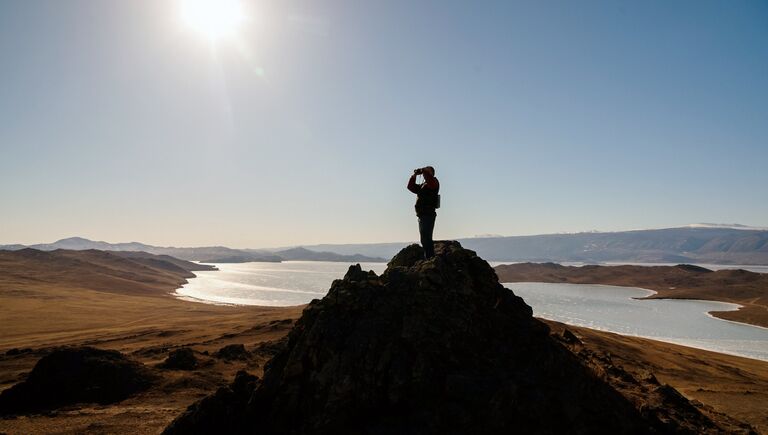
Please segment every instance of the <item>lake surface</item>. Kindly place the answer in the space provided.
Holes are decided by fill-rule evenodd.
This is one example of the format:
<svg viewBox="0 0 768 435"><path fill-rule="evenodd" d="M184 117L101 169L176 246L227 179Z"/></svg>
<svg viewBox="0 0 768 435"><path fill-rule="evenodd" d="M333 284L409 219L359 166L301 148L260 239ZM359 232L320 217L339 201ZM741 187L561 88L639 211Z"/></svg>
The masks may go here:
<svg viewBox="0 0 768 435"><path fill-rule="evenodd" d="M216 264L218 271L194 271L197 277L192 279L180 289L176 290L176 294L190 300L228 304L271 306L288 306L305 304L316 298L322 298L327 293L333 280L343 278L349 267L350 263L309 261L287 261L279 263L268 263L256 262L232 264ZM363 270L374 270L378 275L386 269L386 263L360 263Z"/></svg>
<svg viewBox="0 0 768 435"><path fill-rule="evenodd" d="M535 316L570 324L628 335L644 337L705 349L764 360L768 360L768 329L718 319L708 315L708 311L729 311L737 309L738 305L719 302L683 300L636 300L656 292L643 289L600 285L549 283L505 283L504 286L523 298L533 309Z"/></svg>
<svg viewBox="0 0 768 435"><path fill-rule="evenodd" d="M528 283L509 283L504 285L525 299L537 316L570 324L629 335L646 337L715 351L768 360L768 329L720 320L707 315L707 311L726 311L736 309L736 305L717 302L673 300L632 300L654 293L649 290L597 285ZM196 276L174 294L178 297L199 302L243 305L284 306L301 305L326 294L333 280L342 278L349 267L349 263L302 261L290 261L279 263L264 263L216 264L218 271L197 271ZM363 270L374 270L378 275L386 269L386 263L362 263Z"/></svg>

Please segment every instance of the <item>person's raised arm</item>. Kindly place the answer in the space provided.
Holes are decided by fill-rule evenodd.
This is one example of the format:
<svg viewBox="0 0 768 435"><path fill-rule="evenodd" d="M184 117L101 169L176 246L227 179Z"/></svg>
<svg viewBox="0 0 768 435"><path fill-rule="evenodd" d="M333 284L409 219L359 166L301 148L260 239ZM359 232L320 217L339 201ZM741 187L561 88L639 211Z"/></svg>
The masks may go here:
<svg viewBox="0 0 768 435"><path fill-rule="evenodd" d="M421 174L423 174L425 181L425 187L431 189L436 189L440 186L437 180L431 172L427 170L426 170Z"/></svg>
<svg viewBox="0 0 768 435"><path fill-rule="evenodd" d="M412 174L408 182L407 189L413 193L418 193L419 191L419 187L416 183L417 174L415 173L413 174Z"/></svg>

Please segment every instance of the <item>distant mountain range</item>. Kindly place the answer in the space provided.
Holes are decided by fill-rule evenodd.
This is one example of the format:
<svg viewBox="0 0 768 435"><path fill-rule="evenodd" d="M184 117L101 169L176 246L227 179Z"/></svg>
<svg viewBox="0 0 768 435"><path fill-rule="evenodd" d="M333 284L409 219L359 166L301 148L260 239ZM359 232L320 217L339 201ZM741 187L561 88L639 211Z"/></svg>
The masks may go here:
<svg viewBox="0 0 768 435"><path fill-rule="evenodd" d="M596 263L621 262L630 263L698 263L756 265L768 265L768 230L733 225L723 226L708 224L677 228L615 232L599 232L501 237L482 237L458 239L463 246L474 251L489 261L529 262L573 262ZM307 249L328 251L343 254L353 252L365 255L390 258L408 243L378 243L374 244L323 244L306 246Z"/></svg>
<svg viewBox="0 0 768 435"><path fill-rule="evenodd" d="M300 248L292 248L283 250L271 251L256 249L234 249L221 246L184 248L172 247L160 247L137 242L119 243L110 243L102 241L94 241L80 237L65 238L49 244L38 244L26 246L18 244L6 245L0 245L0 250L18 250L30 248L42 251L52 251L60 249L71 250L92 250L127 252L144 252L157 255L165 255L184 260L208 263L277 262L285 260L330 261L355 263L360 262L377 262L386 261L382 258L355 254L341 254L330 252L321 252Z"/></svg>
<svg viewBox="0 0 768 435"><path fill-rule="evenodd" d="M737 225L696 224L678 228L613 232L597 232L504 237L500 236L488 236L459 239L460 243L490 261L530 262L637 263L695 263L768 265L768 230ZM384 262L411 242L355 244L324 244L276 249L234 249L220 246L187 248L159 247L136 242L115 244L74 237L51 243L28 246L40 250L69 249L73 250L94 249L113 251L140 251L161 255L168 255L185 260L211 263L296 260L355 262ZM15 250L27 248L23 245L0 245L0 249Z"/></svg>
<svg viewBox="0 0 768 435"><path fill-rule="evenodd" d="M750 226L739 224L726 224L704 223L697 224L691 224L686 227L693 228L724 228L745 230L768 231L768 227L758 227Z"/></svg>

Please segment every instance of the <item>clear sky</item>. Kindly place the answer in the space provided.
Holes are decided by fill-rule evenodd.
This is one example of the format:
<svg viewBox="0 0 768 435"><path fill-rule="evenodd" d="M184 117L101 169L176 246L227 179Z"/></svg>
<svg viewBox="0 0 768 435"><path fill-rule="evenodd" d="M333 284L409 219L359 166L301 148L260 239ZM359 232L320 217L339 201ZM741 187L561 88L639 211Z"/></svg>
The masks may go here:
<svg viewBox="0 0 768 435"><path fill-rule="evenodd" d="M318 243L418 240L413 196L404 187L414 167L434 165L443 190L435 238L450 238L490 233L506 235L667 227L699 222L736 223L768 227L768 2L761 1L405 1L242 0L246 20L230 35L213 40L181 18L178 0L6 1L0 2L0 243L46 242L75 235L107 241L141 241L158 245L257 247Z"/></svg>

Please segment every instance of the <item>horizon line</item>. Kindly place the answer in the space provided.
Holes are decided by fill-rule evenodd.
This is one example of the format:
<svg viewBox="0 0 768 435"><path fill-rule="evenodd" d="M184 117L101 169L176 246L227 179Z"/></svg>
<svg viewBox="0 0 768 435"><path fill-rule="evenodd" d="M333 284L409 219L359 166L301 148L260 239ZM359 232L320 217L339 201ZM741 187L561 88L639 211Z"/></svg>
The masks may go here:
<svg viewBox="0 0 768 435"><path fill-rule="evenodd" d="M443 239L447 240L480 239L547 236L554 235L599 234L607 234L625 232L648 231L672 229L730 229L744 231L768 231L768 227L753 226L740 224L725 224L698 223L677 226L650 228L640 228L606 231L596 230L527 234L508 235L492 234L480 234L472 236L465 236ZM102 240L91 239L83 236L71 236L58 239L52 242L22 243L18 242L2 243L0 246L7 246L18 245L28 247L36 245L48 245L71 239L82 239L90 242L114 244L140 244L162 248L189 248L220 247L238 250L252 249L257 250L275 250L311 246L334 245L359 245L382 244L407 244L409 241L384 241L362 242L348 242L344 243L332 242L312 243L289 245L279 245L254 248L250 247L233 247L220 244L186 246L153 244L148 242L133 241L123 242L109 242Z"/></svg>

